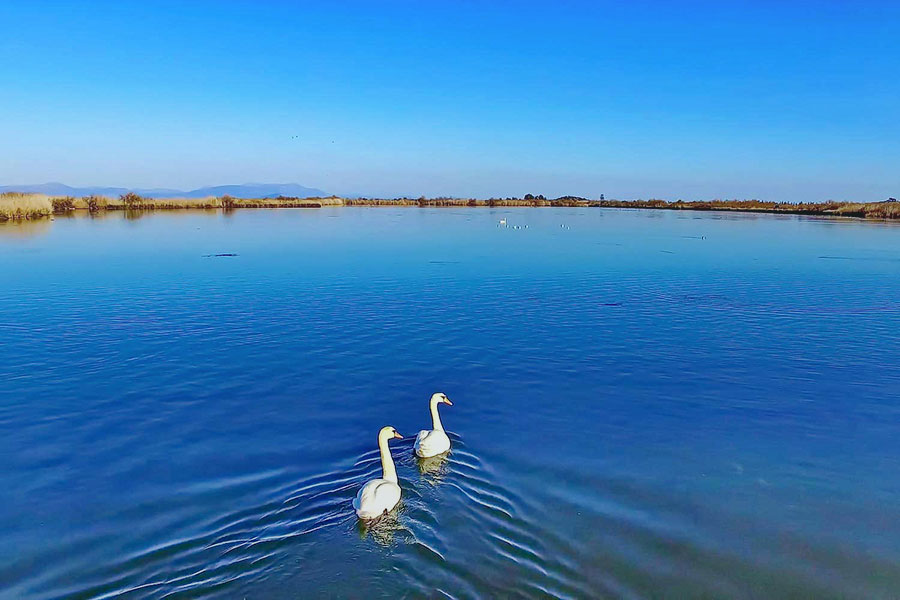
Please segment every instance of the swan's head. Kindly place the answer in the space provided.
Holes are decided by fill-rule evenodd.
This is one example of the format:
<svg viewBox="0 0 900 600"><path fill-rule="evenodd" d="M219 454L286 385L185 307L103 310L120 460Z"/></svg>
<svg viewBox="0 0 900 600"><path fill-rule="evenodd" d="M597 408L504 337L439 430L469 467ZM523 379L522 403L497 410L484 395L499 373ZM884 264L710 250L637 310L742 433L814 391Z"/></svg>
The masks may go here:
<svg viewBox="0 0 900 600"><path fill-rule="evenodd" d="M385 426L380 430L379 435L379 439L383 439L387 440L395 438L402 439L403 436L397 432L395 428L390 426Z"/></svg>
<svg viewBox="0 0 900 600"><path fill-rule="evenodd" d="M443 403L452 406L452 403L448 397L443 393L435 393L431 398L431 403L435 405Z"/></svg>

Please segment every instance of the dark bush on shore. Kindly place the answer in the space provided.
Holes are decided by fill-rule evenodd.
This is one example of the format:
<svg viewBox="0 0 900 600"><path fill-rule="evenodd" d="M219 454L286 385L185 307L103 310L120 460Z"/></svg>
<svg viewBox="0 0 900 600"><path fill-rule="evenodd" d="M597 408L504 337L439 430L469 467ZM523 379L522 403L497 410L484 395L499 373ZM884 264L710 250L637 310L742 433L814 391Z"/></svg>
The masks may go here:
<svg viewBox="0 0 900 600"><path fill-rule="evenodd" d="M551 201L552 206L570 207L585 206L589 206L589 201L584 198L572 196L564 196Z"/></svg>
<svg viewBox="0 0 900 600"><path fill-rule="evenodd" d="M81 198L89 212L94 213L107 208L108 200L104 197L96 195L92 195Z"/></svg>
<svg viewBox="0 0 900 600"><path fill-rule="evenodd" d="M53 211L55 213L62 213L72 211L75 209L75 199L69 195L65 197L55 198L51 199Z"/></svg>
<svg viewBox="0 0 900 600"><path fill-rule="evenodd" d="M133 192L128 192L121 195L119 199L127 210L139 210L144 206L145 198Z"/></svg>

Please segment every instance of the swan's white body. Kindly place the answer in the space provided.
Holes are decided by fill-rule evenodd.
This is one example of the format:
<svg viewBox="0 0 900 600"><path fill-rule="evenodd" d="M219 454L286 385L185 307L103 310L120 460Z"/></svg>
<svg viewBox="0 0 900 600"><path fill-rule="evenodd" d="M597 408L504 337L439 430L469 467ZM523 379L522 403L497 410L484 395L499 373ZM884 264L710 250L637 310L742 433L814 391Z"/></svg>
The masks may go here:
<svg viewBox="0 0 900 600"><path fill-rule="evenodd" d="M433 457L446 452L450 450L451 444L450 440L443 428L438 411L438 405L442 403L453 405L445 394L437 393L431 397L430 406L433 424L433 430L423 430L419 432L416 438L414 446L416 455L422 458L426 458Z"/></svg>
<svg viewBox="0 0 900 600"><path fill-rule="evenodd" d="M451 446L450 439L444 431L438 430L421 430L418 435L415 442L415 451L417 455L422 458L428 458L433 457L448 451Z"/></svg>
<svg viewBox="0 0 900 600"><path fill-rule="evenodd" d="M378 440L384 477L369 481L361 488L353 502L353 506L359 518L365 520L375 519L392 510L399 502L401 495L395 468L388 445L388 439L403 437L391 427L384 427L379 433Z"/></svg>
<svg viewBox="0 0 900 600"><path fill-rule="evenodd" d="M360 519L367 520L375 519L385 514L394 508L400 500L401 490L397 482L381 478L369 481L359 491L353 505L357 515Z"/></svg>

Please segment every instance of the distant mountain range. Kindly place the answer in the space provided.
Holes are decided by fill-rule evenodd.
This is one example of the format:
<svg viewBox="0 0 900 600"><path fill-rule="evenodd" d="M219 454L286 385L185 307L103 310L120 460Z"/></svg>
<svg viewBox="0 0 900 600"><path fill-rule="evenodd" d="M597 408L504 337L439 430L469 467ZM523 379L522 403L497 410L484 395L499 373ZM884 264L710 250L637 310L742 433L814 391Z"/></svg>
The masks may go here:
<svg viewBox="0 0 900 600"><path fill-rule="evenodd" d="M92 195L98 195L114 197L130 191L149 198L181 197L188 198L198 198L228 195L237 198L272 198L280 196L303 198L312 197L324 197L330 195L321 190L292 183L275 184L255 183L206 187L188 191L163 188L153 188L149 189L114 187L74 187L54 182L41 184L0 186L0 193L5 192L37 193L53 196L69 196L78 197Z"/></svg>

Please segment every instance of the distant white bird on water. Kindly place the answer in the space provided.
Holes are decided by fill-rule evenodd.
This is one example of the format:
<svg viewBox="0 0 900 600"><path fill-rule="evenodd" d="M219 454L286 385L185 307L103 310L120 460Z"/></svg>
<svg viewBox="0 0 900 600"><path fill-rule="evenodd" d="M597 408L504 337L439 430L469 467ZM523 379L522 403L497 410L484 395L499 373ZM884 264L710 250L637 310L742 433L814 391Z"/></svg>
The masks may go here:
<svg viewBox="0 0 900 600"><path fill-rule="evenodd" d="M395 468L388 444L390 439L403 437L392 427L388 426L381 428L378 437L378 444L380 451L383 473L382 478L369 481L361 488L353 502L353 506L359 519L372 520L382 516L394 508L400 500L401 493Z"/></svg>
<svg viewBox="0 0 900 600"><path fill-rule="evenodd" d="M499 225L504 226L508 225L507 224L507 220L504 218L499 220Z"/></svg>
<svg viewBox="0 0 900 600"><path fill-rule="evenodd" d="M443 428L438 411L439 404L453 405L444 393L434 393L430 400L430 410L432 418L433 430L421 430L416 438L414 446L416 455L422 458L426 458L433 457L448 451L451 445L450 440Z"/></svg>

